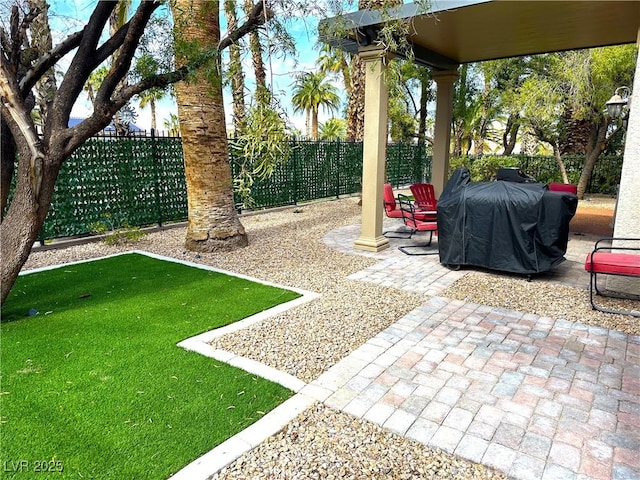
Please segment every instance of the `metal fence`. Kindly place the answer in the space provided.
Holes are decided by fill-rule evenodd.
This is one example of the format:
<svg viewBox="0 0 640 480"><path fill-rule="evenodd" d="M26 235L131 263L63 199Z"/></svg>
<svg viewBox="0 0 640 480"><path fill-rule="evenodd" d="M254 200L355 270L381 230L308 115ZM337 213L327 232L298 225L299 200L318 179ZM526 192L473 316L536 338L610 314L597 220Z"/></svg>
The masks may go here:
<svg viewBox="0 0 640 480"><path fill-rule="evenodd" d="M50 209L41 234L41 239L49 239L90 233L96 225L102 224L110 228L118 228L124 224L140 226L186 219L187 202L181 139L176 137L122 137L102 136L89 139L64 163L57 180Z"/></svg>
<svg viewBox="0 0 640 480"><path fill-rule="evenodd" d="M124 225L141 226L182 221L187 219L187 201L181 138L168 136L145 136L119 137L106 135L91 138L64 163L56 183L49 213L40 236L42 240L86 234L100 227L115 229ZM312 200L355 193L361 190L362 164L362 142L326 142L291 140L291 155L287 162L278 165L270 178L256 181L251 189L252 205L256 209L298 204ZM395 186L428 180L431 158L427 155L425 146L393 144L388 147L387 160L388 178ZM233 178L239 176L241 159L230 155ZM241 200L236 193L236 203L240 210Z"/></svg>
<svg viewBox="0 0 640 480"><path fill-rule="evenodd" d="M615 195L620 182L623 158L622 156L599 156L586 189L588 193ZM547 157L516 155L520 162L520 168L540 182L547 183L561 180L558 166L554 157ZM585 156L574 155L562 157L567 173L569 183L577 184L581 174Z"/></svg>
<svg viewBox="0 0 640 480"><path fill-rule="evenodd" d="M106 136L91 138L65 162L57 180L50 210L41 234L41 240L86 234L95 230L96 224L112 229L124 225L141 226L182 221L187 219L187 202L181 139L177 137L153 136L120 137ZM356 193L361 190L362 174L362 142L334 142L291 140L291 155L287 162L279 164L270 178L256 181L252 187L253 208L257 209L296 204L312 200ZM395 187L430 180L431 156L425 145L401 144L390 144L387 149L386 175L388 181ZM621 157L605 157L599 161L594 172L593 185L605 186L608 194L620 181ZM521 157L521 167L540 181L548 182L559 180L556 163L553 157ZM578 182L574 177L581 167L581 159L566 161L571 181ZM238 176L241 160L231 155L232 175ZM237 206L242 200L236 195Z"/></svg>
<svg viewBox="0 0 640 480"><path fill-rule="evenodd" d="M312 200L356 193L361 190L362 174L362 142L332 142L297 140L291 140L291 156L287 162L277 166L271 177L263 180L256 180L251 190L254 208L265 208L286 205L291 205ZM387 180L395 186L430 180L431 158L424 145L389 144L387 151L386 168ZM232 174L235 179L239 174L242 159L231 156ZM241 200L236 196L236 203Z"/></svg>

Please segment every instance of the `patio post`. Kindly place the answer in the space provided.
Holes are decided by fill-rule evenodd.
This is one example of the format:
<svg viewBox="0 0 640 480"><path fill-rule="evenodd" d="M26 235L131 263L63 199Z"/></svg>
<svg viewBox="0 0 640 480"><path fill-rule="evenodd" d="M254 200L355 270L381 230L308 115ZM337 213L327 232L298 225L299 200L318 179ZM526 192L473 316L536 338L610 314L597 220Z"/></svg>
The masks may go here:
<svg viewBox="0 0 640 480"><path fill-rule="evenodd" d="M640 103L637 99L640 95L640 59L637 59L633 85L631 91L627 129L623 158L623 162L615 216L614 237L625 238L640 238L640 178ZM607 288L620 292L624 292L638 294L638 282L631 278L621 277L610 277L607 282ZM640 30L639 28L637 43L640 47Z"/></svg>
<svg viewBox="0 0 640 480"><path fill-rule="evenodd" d="M378 252L389 247L389 240L382 235L383 209L382 193L385 176L387 133L387 123L388 91L385 81L385 65L387 58L383 50L378 48L370 49L365 48L359 51L359 56L363 62L366 73L365 80L365 96L362 181L362 216L361 235L354 243L355 249Z"/></svg>
<svg viewBox="0 0 640 480"><path fill-rule="evenodd" d="M434 186L436 197L440 196L449 178L449 162L451 131L451 127L453 112L454 84L459 76L458 70L448 70L444 71L433 71L433 79L437 85L436 107L434 133L433 154L431 173L431 182Z"/></svg>

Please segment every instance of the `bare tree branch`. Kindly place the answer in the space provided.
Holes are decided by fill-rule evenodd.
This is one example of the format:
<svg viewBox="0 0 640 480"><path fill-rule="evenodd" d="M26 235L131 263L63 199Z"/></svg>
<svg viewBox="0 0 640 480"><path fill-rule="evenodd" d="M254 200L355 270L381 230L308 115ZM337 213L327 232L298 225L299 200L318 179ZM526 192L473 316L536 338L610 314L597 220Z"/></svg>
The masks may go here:
<svg viewBox="0 0 640 480"><path fill-rule="evenodd" d="M94 135L96 130L96 125L99 125L98 130L108 124L115 113L121 108L135 95L154 87L163 87L186 78L191 68L197 68L197 65L184 66L175 71L149 77L135 84L118 91L107 103L97 103L91 116L69 129L70 136L65 148L68 152L72 152L87 139Z"/></svg>
<svg viewBox="0 0 640 480"><path fill-rule="evenodd" d="M109 72L96 93L96 104L106 104L120 81L125 77L128 72L140 39L144 33L147 24L152 14L162 4L158 1L148 2L142 2L129 22L125 37L118 56L118 61L113 64Z"/></svg>
<svg viewBox="0 0 640 480"><path fill-rule="evenodd" d="M64 124L69 116L72 108L86 81L93 69L92 61L86 61L94 56L102 32L116 3L112 2L99 2L96 6L85 27L78 48L59 88L53 107L53 131L57 128L67 128Z"/></svg>
<svg viewBox="0 0 640 480"><path fill-rule="evenodd" d="M32 191L34 198L38 197L40 188L42 181L44 155L41 148L41 143L36 133L34 125L29 113L25 108L23 99L20 94L18 85L14 76L10 75L9 66L4 57L0 57L0 98L2 102L2 111L7 111L18 128L21 135L26 139L31 155L29 159L30 165L30 180Z"/></svg>
<svg viewBox="0 0 640 480"><path fill-rule="evenodd" d="M79 45L84 33L84 29L74 33L68 37L62 42L54 47L50 52L46 52L38 61L27 73L24 78L20 81L20 88L23 95L29 92L38 80L42 77L44 73L56 64L61 58Z"/></svg>
<svg viewBox="0 0 640 480"><path fill-rule="evenodd" d="M254 6L251 12L244 23L237 28L229 32L227 36L220 40L218 48L221 51L235 43L245 35L257 29L264 24L274 16L274 12L270 9L264 10L265 6L263 1L259 0Z"/></svg>

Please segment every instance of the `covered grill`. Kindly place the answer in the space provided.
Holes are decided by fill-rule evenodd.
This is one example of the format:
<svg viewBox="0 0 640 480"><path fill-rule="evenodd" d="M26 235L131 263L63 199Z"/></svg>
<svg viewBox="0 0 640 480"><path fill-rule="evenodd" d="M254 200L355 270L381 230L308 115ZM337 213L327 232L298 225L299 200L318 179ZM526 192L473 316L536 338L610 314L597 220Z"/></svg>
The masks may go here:
<svg viewBox="0 0 640 480"><path fill-rule="evenodd" d="M457 266L464 265L483 267L501 271L524 274L540 273L551 269L563 261L567 247L570 221L576 212L578 198L570 193L549 191L544 183L516 183L503 181L487 182L471 182L469 172L465 167L454 171L437 204L438 222L438 239L440 262L447 265Z"/></svg>

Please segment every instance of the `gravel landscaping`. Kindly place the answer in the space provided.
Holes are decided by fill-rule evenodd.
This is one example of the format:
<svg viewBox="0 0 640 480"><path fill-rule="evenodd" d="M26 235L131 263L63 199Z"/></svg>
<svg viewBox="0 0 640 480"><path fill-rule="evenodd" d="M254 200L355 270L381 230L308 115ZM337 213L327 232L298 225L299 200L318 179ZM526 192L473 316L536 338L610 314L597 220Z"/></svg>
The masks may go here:
<svg viewBox="0 0 640 480"><path fill-rule="evenodd" d="M638 318L627 315L617 315L596 311L591 308L588 291L564 285L535 280L530 282L522 278L489 273L470 272L442 293L442 296L492 306L531 313L543 316L580 322L585 324L617 330L632 335L640 335L640 322ZM617 309L631 309L634 305L629 301L598 298L598 302ZM637 310L638 302L633 302Z"/></svg>
<svg viewBox="0 0 640 480"><path fill-rule="evenodd" d="M306 289L323 294L320 298L264 322L216 340L214 346L261 362L309 382L382 330L425 301L425 296L347 279L349 275L375 264L377 260L364 256L341 253L327 247L322 240L326 233L338 227L360 223L360 208L355 197L258 214L243 216L241 220L249 235L249 247L230 253L194 254L183 249L185 227L174 228L148 234L133 245L108 246L100 242L32 253L24 269L57 264L135 249L209 265L285 285ZM215 478L305 478L470 478L485 479L504 478L488 469L390 433L373 424L318 404L300 415L282 431L233 463ZM588 292L575 288L541 281L527 282L521 278L470 271L466 276L447 289L443 296L603 326L634 334L639 334L638 322L629 317L593 312L589 306Z"/></svg>

